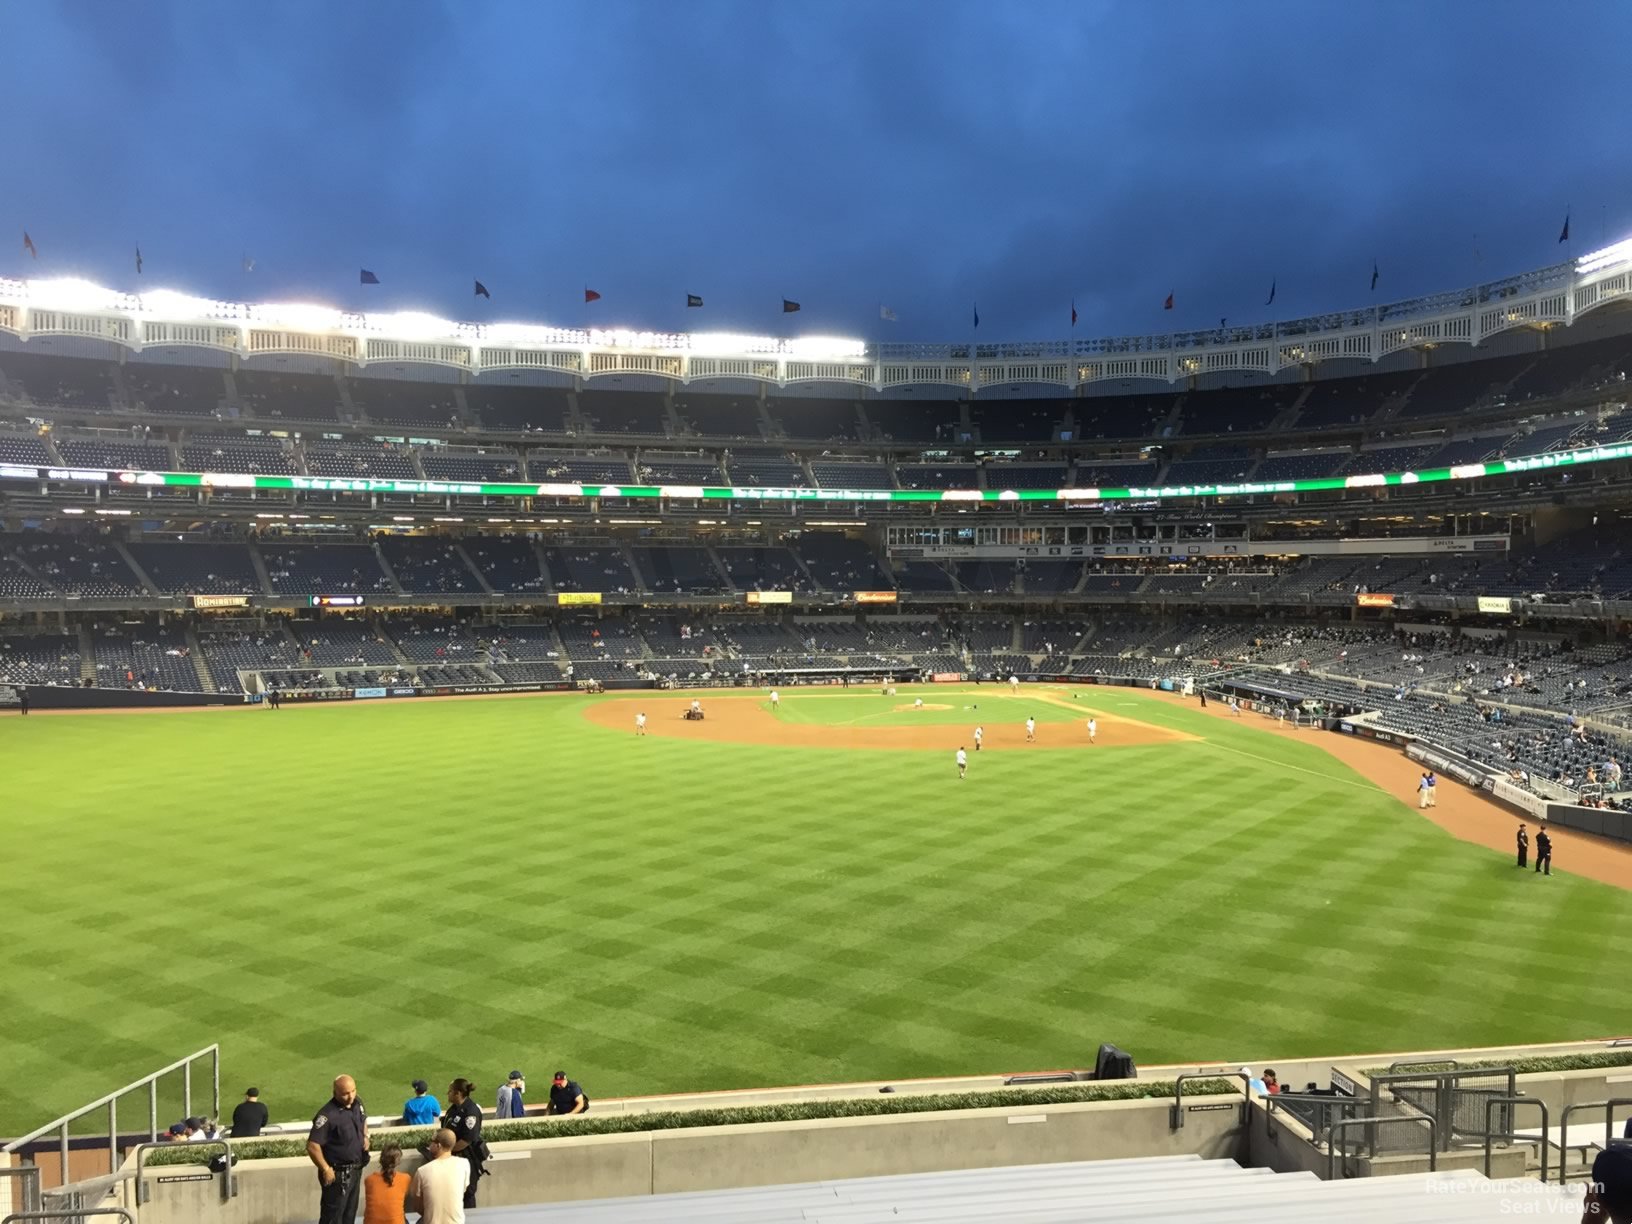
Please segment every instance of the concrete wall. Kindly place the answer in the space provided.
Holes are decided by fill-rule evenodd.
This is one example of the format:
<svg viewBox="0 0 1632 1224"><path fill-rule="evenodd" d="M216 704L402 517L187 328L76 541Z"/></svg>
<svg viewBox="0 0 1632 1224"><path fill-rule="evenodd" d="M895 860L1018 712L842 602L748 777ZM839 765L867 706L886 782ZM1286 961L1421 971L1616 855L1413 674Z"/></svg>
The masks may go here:
<svg viewBox="0 0 1632 1224"><path fill-rule="evenodd" d="M482 1181L480 1203L493 1206L641 1195L968 1168L1180 1154L1235 1158L1245 1157L1239 1097L1194 1098L1182 1129L1170 1131L1168 1099L1005 1108L496 1143L491 1176ZM238 1195L224 1208L220 1202L220 1179L184 1181L195 1169L155 1168L150 1203L141 1211L142 1224L182 1224L207 1217L214 1224L278 1224L316 1216L317 1176L305 1159L246 1162L238 1167ZM403 1168L417 1167L417 1157L409 1157Z"/></svg>

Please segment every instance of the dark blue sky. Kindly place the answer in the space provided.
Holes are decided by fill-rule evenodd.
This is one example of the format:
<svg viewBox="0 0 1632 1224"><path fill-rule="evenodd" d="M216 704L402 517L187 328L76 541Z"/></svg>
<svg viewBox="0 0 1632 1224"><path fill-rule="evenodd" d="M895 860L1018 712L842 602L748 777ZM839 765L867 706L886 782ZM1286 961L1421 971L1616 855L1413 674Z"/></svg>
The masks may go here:
<svg viewBox="0 0 1632 1224"><path fill-rule="evenodd" d="M0 66L8 112L0 274L71 275L134 288L133 245L147 261L142 284L216 296L432 311L449 317L940 340L966 339L977 299L983 340L1066 336L1074 295L1081 337L1200 327L1365 304L1373 256L1383 269L1376 301L1453 287L1562 259L1554 239L1570 205L1575 254L1632 232L1632 92L1625 84L1632 6L1617 0L1288 3L1252 0L745 2L470 0L224 5L80 1L0 4ZM19 250L25 228L41 249L37 265ZM805 305L793 320L776 313L784 294ZM357 285L359 265L380 274L377 290ZM473 276L493 290L492 303L472 300ZM580 303L585 283L605 294L593 309ZM704 311L684 310L687 291L705 296ZM901 322L880 324L881 301Z"/></svg>

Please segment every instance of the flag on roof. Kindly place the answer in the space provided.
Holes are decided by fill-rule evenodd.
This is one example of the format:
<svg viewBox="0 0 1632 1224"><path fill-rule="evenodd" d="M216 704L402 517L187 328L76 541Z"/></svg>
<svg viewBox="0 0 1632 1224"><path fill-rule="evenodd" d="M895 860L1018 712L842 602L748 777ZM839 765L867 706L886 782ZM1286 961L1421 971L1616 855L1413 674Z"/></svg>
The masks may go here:
<svg viewBox="0 0 1632 1224"><path fill-rule="evenodd" d="M980 318L978 312L978 303L973 306L973 326L977 329L980 323Z"/></svg>
<svg viewBox="0 0 1632 1224"><path fill-rule="evenodd" d="M687 308L701 308L704 304L704 300L700 295L690 294L688 293L686 297L686 304Z"/></svg>
<svg viewBox="0 0 1632 1224"><path fill-rule="evenodd" d="M474 295L489 299L491 299L490 293L486 286L479 280L474 280Z"/></svg>
<svg viewBox="0 0 1632 1224"><path fill-rule="evenodd" d="M37 260L38 256L38 252L34 242L27 231L25 230L23 234L23 248L28 251L33 258Z"/></svg>
<svg viewBox="0 0 1632 1224"><path fill-rule="evenodd" d="M1560 235L1558 239L1559 244L1569 241L1570 223L1570 215L1568 209Z"/></svg>
<svg viewBox="0 0 1632 1224"><path fill-rule="evenodd" d="M1272 286L1265 304L1267 306L1272 305L1275 300L1278 282L1276 279L1272 279Z"/></svg>
<svg viewBox="0 0 1632 1224"><path fill-rule="evenodd" d="M365 269L360 269L360 283L366 285L378 285L380 282L376 274L369 270Z"/></svg>
<svg viewBox="0 0 1632 1224"><path fill-rule="evenodd" d="M1227 327L1227 317L1221 317L1219 326L1221 330Z"/></svg>
<svg viewBox="0 0 1632 1224"><path fill-rule="evenodd" d="M1174 307L1174 293L1170 292L1165 299L1163 307L1164 310L1172 310Z"/></svg>
<svg viewBox="0 0 1632 1224"><path fill-rule="evenodd" d="M879 309L881 320L893 322L898 321L898 316L894 310L886 306L881 304Z"/></svg>
<svg viewBox="0 0 1632 1224"><path fill-rule="evenodd" d="M142 274L143 266L143 260L139 245L135 249L135 265L138 275Z"/></svg>
<svg viewBox="0 0 1632 1224"><path fill-rule="evenodd" d="M585 303L590 303L601 299L602 295L598 292L586 287L584 290L584 299Z"/></svg>
<svg viewBox="0 0 1632 1224"><path fill-rule="evenodd" d="M792 313L799 312L801 308L800 303L786 299L782 299L782 313Z"/></svg>
<svg viewBox="0 0 1632 1224"><path fill-rule="evenodd" d="M1076 326L1078 319L1078 312L1075 306L1074 300L1072 300L1070 314L1072 328Z"/></svg>
<svg viewBox="0 0 1632 1224"><path fill-rule="evenodd" d="M253 272L255 265L255 260L246 254L242 257L242 263L243 271L247 273Z"/></svg>
<svg viewBox="0 0 1632 1224"><path fill-rule="evenodd" d="M1374 268L1371 276L1370 287L1373 292L1376 287L1380 276L1378 265L1374 259Z"/></svg>

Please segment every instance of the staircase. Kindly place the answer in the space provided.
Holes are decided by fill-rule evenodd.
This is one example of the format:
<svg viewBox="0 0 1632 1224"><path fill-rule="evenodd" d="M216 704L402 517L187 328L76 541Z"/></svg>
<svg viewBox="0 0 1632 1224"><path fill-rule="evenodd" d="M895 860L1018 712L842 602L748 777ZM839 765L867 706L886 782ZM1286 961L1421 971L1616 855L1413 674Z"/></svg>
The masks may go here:
<svg viewBox="0 0 1632 1224"><path fill-rule="evenodd" d="M476 578L482 591L489 596L497 594L490 584L463 547L462 543L454 542L454 548L459 558Z"/></svg>
<svg viewBox="0 0 1632 1224"><path fill-rule="evenodd" d="M189 625L185 629L185 639L192 664L202 692L214 694L218 690L212 674L206 662L200 641L193 627Z"/></svg>
<svg viewBox="0 0 1632 1224"><path fill-rule="evenodd" d="M1181 420L1183 407L1187 397L1187 393L1181 393L1176 399L1172 409L1166 418L1157 426L1158 437L1170 437Z"/></svg>
<svg viewBox="0 0 1632 1224"><path fill-rule="evenodd" d="M80 679L82 684L93 687L96 683L97 675L95 658L94 641L89 627L82 623L77 629L81 659Z"/></svg>
<svg viewBox="0 0 1632 1224"><path fill-rule="evenodd" d="M1277 431L1290 428L1302 409L1313 390L1313 383L1307 384L1292 403L1275 417L1268 426L1269 431Z"/></svg>
<svg viewBox="0 0 1632 1224"><path fill-rule="evenodd" d="M269 574L262 555L254 542L250 541L247 545L253 566L264 595L271 596L275 594Z"/></svg>
<svg viewBox="0 0 1632 1224"><path fill-rule="evenodd" d="M348 422L361 423L366 422L366 417L358 408L351 396L348 383L343 376L337 375L334 378L341 410L340 416L341 422Z"/></svg>
<svg viewBox="0 0 1632 1224"><path fill-rule="evenodd" d="M705 553L728 590L737 590L735 582L727 572L723 562L712 545L705 546Z"/></svg>
<svg viewBox="0 0 1632 1224"><path fill-rule="evenodd" d="M384 554L377 540L372 542L371 546L378 563L397 594L407 594L389 563Z"/></svg>
<svg viewBox="0 0 1632 1224"><path fill-rule="evenodd" d="M546 591L554 592L556 588L545 559L540 541L535 537L532 541L532 549L541 575L544 579Z"/></svg>
<svg viewBox="0 0 1632 1224"><path fill-rule="evenodd" d="M146 594L153 597L162 597L163 594L149 576L140 566L129 552L123 542L114 539L109 541L115 551L137 578Z"/></svg>
<svg viewBox="0 0 1632 1224"><path fill-rule="evenodd" d="M630 571L636 586L638 594L647 595L651 593L642 574L633 557L631 548L627 545L622 545L620 551Z"/></svg>

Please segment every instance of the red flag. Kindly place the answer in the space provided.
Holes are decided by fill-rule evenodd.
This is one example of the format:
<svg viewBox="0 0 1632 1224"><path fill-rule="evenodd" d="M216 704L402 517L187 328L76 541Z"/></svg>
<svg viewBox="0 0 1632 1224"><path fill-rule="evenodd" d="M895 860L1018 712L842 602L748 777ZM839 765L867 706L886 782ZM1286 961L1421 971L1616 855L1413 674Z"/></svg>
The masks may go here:
<svg viewBox="0 0 1632 1224"><path fill-rule="evenodd" d="M1072 328L1076 326L1078 319L1078 313L1073 300L1071 307L1071 322Z"/></svg>
<svg viewBox="0 0 1632 1224"><path fill-rule="evenodd" d="M602 295L598 292L586 287L584 291L584 301L588 303L600 300Z"/></svg>
<svg viewBox="0 0 1632 1224"><path fill-rule="evenodd" d="M24 231L23 238L23 247L30 253L33 258L37 260L38 254L36 246L27 231Z"/></svg>
<svg viewBox="0 0 1632 1224"><path fill-rule="evenodd" d="M1163 308L1165 310L1171 310L1174 306L1174 295L1171 291L1166 297Z"/></svg>

